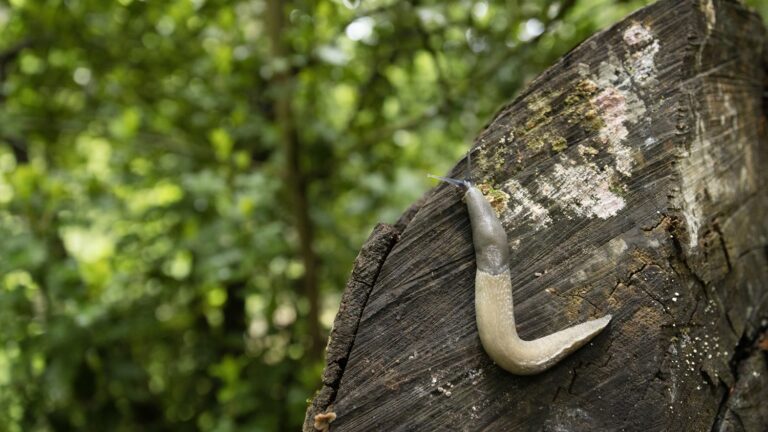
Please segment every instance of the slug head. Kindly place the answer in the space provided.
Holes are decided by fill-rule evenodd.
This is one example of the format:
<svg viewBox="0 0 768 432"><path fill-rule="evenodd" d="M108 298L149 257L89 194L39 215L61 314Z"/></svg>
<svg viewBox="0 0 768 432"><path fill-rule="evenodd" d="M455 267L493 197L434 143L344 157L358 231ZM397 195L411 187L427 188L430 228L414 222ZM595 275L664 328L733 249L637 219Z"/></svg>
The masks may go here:
<svg viewBox="0 0 768 432"><path fill-rule="evenodd" d="M465 191L469 190L473 186L469 180L461 179L456 179L447 177L437 176L428 173L428 177L440 180L442 181L458 187Z"/></svg>

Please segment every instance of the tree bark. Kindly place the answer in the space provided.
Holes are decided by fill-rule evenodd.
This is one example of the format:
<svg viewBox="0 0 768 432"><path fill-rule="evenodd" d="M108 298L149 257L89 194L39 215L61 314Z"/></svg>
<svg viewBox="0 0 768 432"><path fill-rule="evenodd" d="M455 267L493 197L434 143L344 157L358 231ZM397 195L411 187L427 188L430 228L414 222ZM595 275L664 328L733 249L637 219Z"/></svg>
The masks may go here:
<svg viewBox="0 0 768 432"><path fill-rule="evenodd" d="M358 259L331 337L323 387L308 410L305 431L313 431L315 415L333 412L332 431L408 430L521 430L762 431L768 422L768 343L760 337L768 324L768 146L763 95L766 82L765 30L760 18L733 0L662 0L585 41L534 81L513 103L502 109L473 143L471 179L491 187L509 240L515 312L521 337L529 340L610 312L615 317L607 329L592 342L541 375L517 377L497 367L483 351L476 329L474 309L474 257L467 211L456 188L440 184L410 209L392 230L390 243L371 259L370 249L383 241L375 232ZM464 159L448 174L452 177L469 177L468 163ZM355 275L365 271L374 278L357 285ZM347 304L355 304L360 311L350 314Z"/></svg>
<svg viewBox="0 0 768 432"><path fill-rule="evenodd" d="M301 163L301 145L291 105L294 76L288 63L291 54L284 40L285 3L281 0L268 0L267 5L267 19L273 58L276 65L280 60L287 63L273 72L274 76L271 81L274 98L275 119L280 128L280 140L285 156L286 172L285 177L291 200L299 241L300 255L304 267L302 295L307 298L309 305L307 320L310 345L310 355L316 359L321 357L324 344L319 317L319 305L318 261L314 246L314 225L311 219L308 194L308 179Z"/></svg>

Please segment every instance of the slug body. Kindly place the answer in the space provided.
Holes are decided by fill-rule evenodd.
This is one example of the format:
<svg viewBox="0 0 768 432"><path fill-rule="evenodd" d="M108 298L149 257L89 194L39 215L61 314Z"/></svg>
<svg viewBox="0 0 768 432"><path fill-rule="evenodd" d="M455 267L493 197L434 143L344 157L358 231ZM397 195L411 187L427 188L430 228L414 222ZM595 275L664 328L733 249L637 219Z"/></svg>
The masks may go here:
<svg viewBox="0 0 768 432"><path fill-rule="evenodd" d="M490 204L479 190L466 181L442 178L466 189L464 197L469 213L477 266L475 285L475 301L477 326L482 345L490 357L502 368L514 374L523 375L537 374L549 368L585 344L605 328L611 319L611 315L588 321L535 340L528 341L520 339L516 330L513 306L511 279L508 265L509 259L509 250L506 233Z"/></svg>

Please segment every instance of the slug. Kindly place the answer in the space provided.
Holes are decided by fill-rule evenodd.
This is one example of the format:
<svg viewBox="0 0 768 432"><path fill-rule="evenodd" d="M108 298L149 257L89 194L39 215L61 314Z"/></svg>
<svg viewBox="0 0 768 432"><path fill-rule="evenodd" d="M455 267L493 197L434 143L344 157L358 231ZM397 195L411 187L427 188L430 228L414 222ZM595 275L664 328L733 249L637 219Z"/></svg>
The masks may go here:
<svg viewBox="0 0 768 432"><path fill-rule="evenodd" d="M509 250L506 233L490 204L481 192L468 181L432 176L433 177L462 188L470 219L477 270L475 280L475 305L477 326L482 346L486 352L497 365L511 373L519 375L531 375L543 372L584 345L604 329L612 319L611 315L585 322L538 339L526 341L519 338L515 323L510 272L508 265L509 259Z"/></svg>

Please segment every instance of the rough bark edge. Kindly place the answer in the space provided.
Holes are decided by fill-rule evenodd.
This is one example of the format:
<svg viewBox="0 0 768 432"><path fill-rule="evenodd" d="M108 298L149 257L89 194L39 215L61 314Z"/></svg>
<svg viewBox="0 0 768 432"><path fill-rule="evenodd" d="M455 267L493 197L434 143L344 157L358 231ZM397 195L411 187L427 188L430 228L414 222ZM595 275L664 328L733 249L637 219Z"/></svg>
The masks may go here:
<svg viewBox="0 0 768 432"><path fill-rule="evenodd" d="M766 359L768 355L768 327L764 326L762 333L756 340L748 340L745 336L741 339L731 364L732 372L736 380L726 393L723 398L711 430L717 432L758 430L768 424L768 416L764 409L761 413L760 407L768 401L768 381L765 374L768 369Z"/></svg>
<svg viewBox="0 0 768 432"><path fill-rule="evenodd" d="M721 432L745 430L758 430L768 424L768 416L764 413L759 412L759 407L768 401L768 342L768 320L762 319L756 337L750 338L746 327L730 361L730 366L735 382L731 383L724 395L711 429L714 432ZM764 46L761 61L763 69L768 71L768 49ZM768 93L763 92L763 116L768 117ZM763 79L763 88L768 90L768 73ZM768 258L768 247L764 253Z"/></svg>
<svg viewBox="0 0 768 432"><path fill-rule="evenodd" d="M401 230L394 226L380 223L374 229L355 260L351 274L344 291L339 310L335 318L326 349L326 365L322 375L322 387L313 399L307 410L303 428L303 432L315 432L314 419L316 415L327 412L335 399L338 387L346 365L347 359L352 347L363 310L382 266L399 236ZM398 225L404 228L407 222Z"/></svg>

